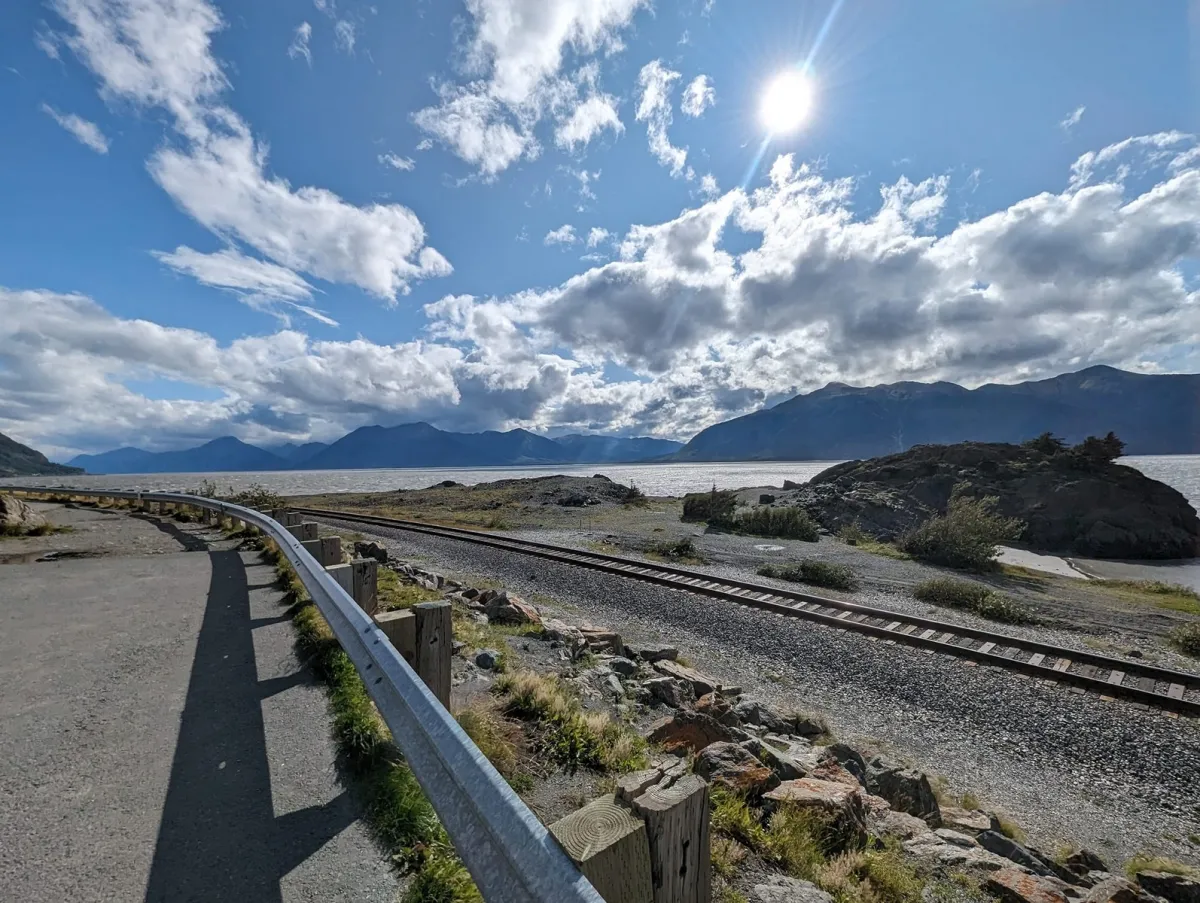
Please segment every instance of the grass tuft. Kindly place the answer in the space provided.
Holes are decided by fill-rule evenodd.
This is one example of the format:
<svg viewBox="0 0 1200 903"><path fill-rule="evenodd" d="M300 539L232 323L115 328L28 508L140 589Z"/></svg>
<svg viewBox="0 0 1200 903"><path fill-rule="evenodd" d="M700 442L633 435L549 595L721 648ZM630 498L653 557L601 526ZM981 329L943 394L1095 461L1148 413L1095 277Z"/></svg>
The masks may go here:
<svg viewBox="0 0 1200 903"><path fill-rule="evenodd" d="M515 774L518 761L516 738L520 730L500 714L493 705L483 702L477 702L457 714L458 723L475 744L501 775L510 781Z"/></svg>
<svg viewBox="0 0 1200 903"><path fill-rule="evenodd" d="M705 559L701 553L696 547L691 537L685 537L673 540L665 540L654 543L647 550L645 554L648 558L688 563L704 563Z"/></svg>
<svg viewBox="0 0 1200 903"><path fill-rule="evenodd" d="M1155 856L1142 852L1134 855L1126 864L1125 869L1130 878L1136 878L1137 874L1148 871L1159 871L1200 880L1200 870L1180 862L1161 856Z"/></svg>
<svg viewBox="0 0 1200 903"><path fill-rule="evenodd" d="M1030 609L1010 598L978 583L950 578L934 578L918 584L913 593L918 600L942 607L965 610L989 620L1009 624L1028 625L1040 623Z"/></svg>
<svg viewBox="0 0 1200 903"><path fill-rule="evenodd" d="M396 572L387 567L379 567L378 571L377 592L380 608L386 611L407 609L421 602L434 601L442 598L443 594L437 591L428 589L415 583L403 581Z"/></svg>
<svg viewBox="0 0 1200 903"><path fill-rule="evenodd" d="M766 564L758 568L757 573L761 576L792 582L801 583L822 587L850 591L856 590L858 583L854 572L849 566L818 561L806 560L798 562L779 565Z"/></svg>

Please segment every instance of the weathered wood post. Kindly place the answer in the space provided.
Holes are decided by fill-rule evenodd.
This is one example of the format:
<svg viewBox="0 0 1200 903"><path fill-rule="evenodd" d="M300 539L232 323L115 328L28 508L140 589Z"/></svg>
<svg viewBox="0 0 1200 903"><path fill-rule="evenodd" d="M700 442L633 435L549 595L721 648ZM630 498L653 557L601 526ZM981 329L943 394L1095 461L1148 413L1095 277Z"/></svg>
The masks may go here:
<svg viewBox="0 0 1200 903"><path fill-rule="evenodd" d="M686 774L669 786L655 785L632 801L632 809L644 819L649 843L654 903L711 903L711 874L708 792L708 784L696 774Z"/></svg>
<svg viewBox="0 0 1200 903"><path fill-rule="evenodd" d="M353 599L353 569L350 563L326 566L326 570L339 586Z"/></svg>
<svg viewBox="0 0 1200 903"><path fill-rule="evenodd" d="M313 539L300 542L302 546L320 564L322 563L321 558L321 543L320 539Z"/></svg>
<svg viewBox="0 0 1200 903"><path fill-rule="evenodd" d="M342 562L342 545L341 538L336 536L320 537L321 547L321 555L317 560L324 566L339 564Z"/></svg>
<svg viewBox="0 0 1200 903"><path fill-rule="evenodd" d="M297 512L285 511L283 515L283 519L282 523L286 526L292 526L301 524L303 521L303 515Z"/></svg>
<svg viewBox="0 0 1200 903"><path fill-rule="evenodd" d="M356 603L369 615L374 615L378 607L378 596L377 592L378 578L378 562L373 559L355 559L350 564L353 577L353 589L352 596Z"/></svg>
<svg viewBox="0 0 1200 903"><path fill-rule="evenodd" d="M287 530L298 540L303 543L312 540L318 540L318 525L314 522L309 522L286 526Z"/></svg>
<svg viewBox="0 0 1200 903"><path fill-rule="evenodd" d="M654 896L649 843L645 823L610 794L599 798L550 826L549 830L606 903L652 903Z"/></svg>
<svg viewBox="0 0 1200 903"><path fill-rule="evenodd" d="M394 610L390 611L379 612L373 617L376 623L399 653L415 671L416 618L414 612L410 610Z"/></svg>
<svg viewBox="0 0 1200 903"><path fill-rule="evenodd" d="M419 603L412 608L415 618L415 663L414 670L445 708L449 709L451 685L452 630L451 603L444 601Z"/></svg>

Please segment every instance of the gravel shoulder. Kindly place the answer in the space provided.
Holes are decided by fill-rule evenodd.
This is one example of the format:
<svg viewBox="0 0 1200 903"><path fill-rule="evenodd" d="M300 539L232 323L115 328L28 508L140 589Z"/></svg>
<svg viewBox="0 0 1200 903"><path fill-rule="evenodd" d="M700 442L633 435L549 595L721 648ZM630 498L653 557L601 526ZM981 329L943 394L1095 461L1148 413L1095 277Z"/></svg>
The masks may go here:
<svg viewBox="0 0 1200 903"><path fill-rule="evenodd" d="M784 708L802 707L824 714L840 737L874 748L943 777L948 793L974 792L987 803L1012 815L1044 849L1065 842L1091 847L1117 861L1144 850L1200 863L1200 850L1187 839L1200 821L1200 784L1195 777L1195 763L1200 760L1200 724L1036 683L1027 678L868 639L862 636L578 568L431 536L330 520L331 525L384 539L393 553L470 581L494 580L573 623L588 621L621 630L627 641L670 642L704 670ZM880 559L878 567L899 581L922 572L918 564ZM704 537L712 568L719 567L717 546ZM568 544L558 532L541 534L536 538ZM830 554L867 554L843 546Z"/></svg>

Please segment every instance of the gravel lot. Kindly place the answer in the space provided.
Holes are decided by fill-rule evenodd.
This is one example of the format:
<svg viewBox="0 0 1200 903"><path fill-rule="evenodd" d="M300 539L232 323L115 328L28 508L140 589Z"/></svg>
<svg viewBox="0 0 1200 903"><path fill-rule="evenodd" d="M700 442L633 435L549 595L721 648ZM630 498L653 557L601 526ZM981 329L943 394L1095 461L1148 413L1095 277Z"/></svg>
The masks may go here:
<svg viewBox="0 0 1200 903"><path fill-rule="evenodd" d="M421 534L329 520L330 525L385 539L394 555L418 560L457 576L493 579L571 622L586 621L622 630L628 640L672 642L698 667L783 707L804 707L826 715L838 736L899 758L944 778L953 794L973 790L990 807L1006 812L1027 829L1033 842L1052 851L1061 841L1089 847L1116 861L1143 850L1200 863L1200 847L1187 840L1200 829L1200 723L1139 710L1123 702L1110 703L1060 687L1046 687L1023 677L872 640L863 636L577 568ZM879 559L899 571L920 566ZM537 538L562 543L564 536Z"/></svg>

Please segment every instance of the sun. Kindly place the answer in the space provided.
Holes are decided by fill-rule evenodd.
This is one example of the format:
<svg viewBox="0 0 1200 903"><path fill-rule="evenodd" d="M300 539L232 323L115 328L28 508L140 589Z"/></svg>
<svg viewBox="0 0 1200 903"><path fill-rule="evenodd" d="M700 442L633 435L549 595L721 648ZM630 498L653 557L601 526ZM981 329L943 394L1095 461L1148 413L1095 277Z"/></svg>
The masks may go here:
<svg viewBox="0 0 1200 903"><path fill-rule="evenodd" d="M759 112L762 124L772 134L784 134L794 131L806 122L812 109L814 97L812 80L801 71L793 69L780 73L769 82L762 95Z"/></svg>

